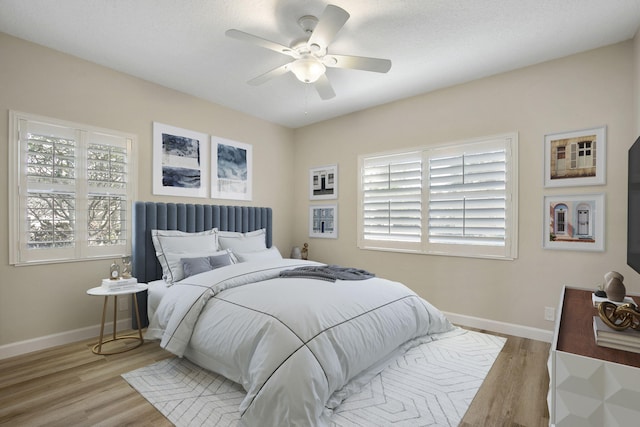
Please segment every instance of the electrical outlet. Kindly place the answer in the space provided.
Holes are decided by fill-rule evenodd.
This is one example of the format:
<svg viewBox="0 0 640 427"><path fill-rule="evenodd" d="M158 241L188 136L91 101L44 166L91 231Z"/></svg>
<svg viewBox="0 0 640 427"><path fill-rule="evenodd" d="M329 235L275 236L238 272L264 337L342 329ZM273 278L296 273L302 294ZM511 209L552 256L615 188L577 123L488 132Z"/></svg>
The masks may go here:
<svg viewBox="0 0 640 427"><path fill-rule="evenodd" d="M544 319L548 321L555 321L555 309L552 307L545 307L544 312Z"/></svg>
<svg viewBox="0 0 640 427"><path fill-rule="evenodd" d="M129 298L125 295L124 295L119 298L118 299L118 311L125 311L129 309Z"/></svg>

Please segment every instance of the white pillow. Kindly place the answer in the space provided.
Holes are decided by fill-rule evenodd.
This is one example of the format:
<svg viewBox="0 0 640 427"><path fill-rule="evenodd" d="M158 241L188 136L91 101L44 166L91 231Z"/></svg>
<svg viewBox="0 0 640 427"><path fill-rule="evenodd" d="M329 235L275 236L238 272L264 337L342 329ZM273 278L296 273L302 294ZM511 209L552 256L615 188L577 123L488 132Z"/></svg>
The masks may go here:
<svg viewBox="0 0 640 427"><path fill-rule="evenodd" d="M151 230L152 240L156 251L156 255L162 267L163 273L163 278L169 285L184 278L184 274L181 259L185 258L215 255L218 250L217 229L214 229L201 232L189 233L176 230Z"/></svg>
<svg viewBox="0 0 640 427"><path fill-rule="evenodd" d="M243 252L241 253L262 251L267 249L266 244L266 228L246 233L221 231L218 232L218 240L221 249L231 249L234 253Z"/></svg>
<svg viewBox="0 0 640 427"><path fill-rule="evenodd" d="M272 260L278 260L282 259L281 253L279 251L276 246L272 246L271 248L259 251L247 252L233 252L239 262L257 261Z"/></svg>

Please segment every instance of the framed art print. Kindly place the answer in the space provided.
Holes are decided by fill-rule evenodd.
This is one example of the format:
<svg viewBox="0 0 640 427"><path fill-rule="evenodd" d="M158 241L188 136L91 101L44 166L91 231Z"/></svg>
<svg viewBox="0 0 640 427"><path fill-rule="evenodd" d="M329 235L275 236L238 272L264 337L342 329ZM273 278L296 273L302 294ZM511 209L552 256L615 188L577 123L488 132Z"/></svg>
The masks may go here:
<svg viewBox="0 0 640 427"><path fill-rule="evenodd" d="M252 201L252 145L213 136L211 138L212 152L211 197L214 198Z"/></svg>
<svg viewBox="0 0 640 427"><path fill-rule="evenodd" d="M337 205L311 205L309 213L309 237L330 238L338 238L338 222Z"/></svg>
<svg viewBox="0 0 640 427"><path fill-rule="evenodd" d="M309 184L309 196L310 200L337 199L338 195L338 170L337 165L329 165L310 169Z"/></svg>
<svg viewBox="0 0 640 427"><path fill-rule="evenodd" d="M555 187L597 185L605 184L606 176L606 126L589 129L545 135L545 187Z"/></svg>
<svg viewBox="0 0 640 427"><path fill-rule="evenodd" d="M158 195L193 197L208 197L208 175L209 145L208 136L205 134L160 123L153 122L153 194Z"/></svg>
<svg viewBox="0 0 640 427"><path fill-rule="evenodd" d="M583 195L555 196L544 196L544 216L543 247L547 249L555 249L589 251L604 251L604 241L605 207L604 194L587 194Z"/></svg>

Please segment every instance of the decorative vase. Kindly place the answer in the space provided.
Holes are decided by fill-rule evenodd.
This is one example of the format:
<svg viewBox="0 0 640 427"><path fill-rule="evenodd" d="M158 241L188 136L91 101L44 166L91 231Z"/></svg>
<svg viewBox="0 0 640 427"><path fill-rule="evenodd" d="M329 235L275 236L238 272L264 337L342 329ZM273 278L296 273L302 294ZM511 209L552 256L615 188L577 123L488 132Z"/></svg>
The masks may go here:
<svg viewBox="0 0 640 427"><path fill-rule="evenodd" d="M295 259L301 259L301 250L298 246L294 246L292 249L291 253L290 258Z"/></svg>
<svg viewBox="0 0 640 427"><path fill-rule="evenodd" d="M621 274L614 271L612 271L605 274L605 285L604 289L606 293L608 299L615 302L622 302L626 294L626 289L623 283L624 278Z"/></svg>

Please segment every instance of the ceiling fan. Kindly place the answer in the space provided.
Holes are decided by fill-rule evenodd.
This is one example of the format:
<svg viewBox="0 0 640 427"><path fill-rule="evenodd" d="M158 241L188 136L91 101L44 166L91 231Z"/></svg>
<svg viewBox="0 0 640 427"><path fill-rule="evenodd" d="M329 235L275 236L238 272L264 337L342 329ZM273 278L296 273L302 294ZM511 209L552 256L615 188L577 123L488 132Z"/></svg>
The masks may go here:
<svg viewBox="0 0 640 427"><path fill-rule="evenodd" d="M259 85L271 79L282 75L290 71L302 82L314 85L321 98L325 100L335 97L335 93L325 73L326 67L352 69L384 73L388 72L391 67L391 61L387 59L332 54L328 53L328 47L350 16L344 9L334 5L328 5L323 12L319 19L314 16L307 15L298 19L298 24L306 33L305 37L295 40L288 46L275 42L235 29L227 30L225 34L229 37L257 45L291 57L292 61L269 71L248 81L249 85Z"/></svg>

